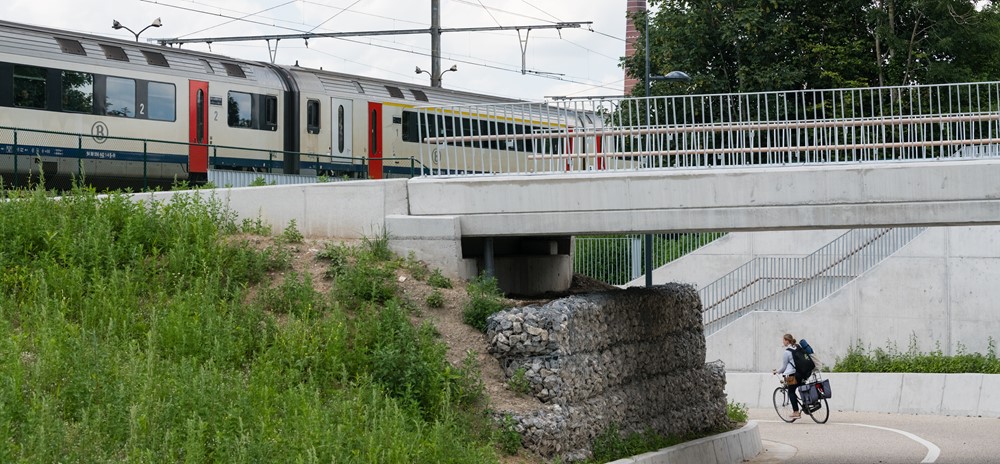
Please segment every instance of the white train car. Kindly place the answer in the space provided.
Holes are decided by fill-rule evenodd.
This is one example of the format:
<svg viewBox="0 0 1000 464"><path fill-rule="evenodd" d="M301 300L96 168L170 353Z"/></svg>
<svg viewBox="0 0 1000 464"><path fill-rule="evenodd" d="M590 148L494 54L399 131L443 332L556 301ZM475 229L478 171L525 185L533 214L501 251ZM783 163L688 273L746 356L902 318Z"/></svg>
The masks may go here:
<svg viewBox="0 0 1000 464"><path fill-rule="evenodd" d="M476 157L441 157L421 140L434 136L474 136L568 131L595 125L588 115L549 111L543 103L531 115L461 109L518 105L515 100L313 69L240 60L212 54L0 21L0 177L44 174L47 179L85 176L89 183L108 187L164 185L183 179L198 184L206 179L208 168L268 171L294 174L368 177L409 176L421 169L454 172L497 172L509 165L522 172L539 153L568 153L579 149L572 140L555 138L538 143L510 140L448 142L454 147L477 152ZM581 136L578 146L589 142Z"/></svg>

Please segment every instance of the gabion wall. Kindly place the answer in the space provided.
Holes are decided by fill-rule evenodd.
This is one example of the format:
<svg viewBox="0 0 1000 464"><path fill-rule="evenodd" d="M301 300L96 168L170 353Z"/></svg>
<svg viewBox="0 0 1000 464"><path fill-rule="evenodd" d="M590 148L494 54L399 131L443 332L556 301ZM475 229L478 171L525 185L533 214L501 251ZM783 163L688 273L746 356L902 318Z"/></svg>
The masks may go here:
<svg viewBox="0 0 1000 464"><path fill-rule="evenodd" d="M705 364L705 346L700 301L697 292L689 285L670 284L649 289L638 288L564 298L544 305L509 309L489 317L487 335L490 351L500 362L508 378L523 367L533 395L547 405L531 414L513 415L526 447L546 456L558 456L570 460L589 458L592 439L615 423L623 433L640 432L650 428L664 435L684 435L717 429L727 424L724 369L721 363Z"/></svg>

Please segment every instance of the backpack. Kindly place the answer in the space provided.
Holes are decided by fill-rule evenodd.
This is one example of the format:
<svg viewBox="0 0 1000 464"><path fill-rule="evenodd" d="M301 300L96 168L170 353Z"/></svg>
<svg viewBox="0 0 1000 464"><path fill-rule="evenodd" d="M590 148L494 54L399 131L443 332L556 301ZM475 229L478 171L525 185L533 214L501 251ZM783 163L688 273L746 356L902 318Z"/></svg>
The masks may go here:
<svg viewBox="0 0 1000 464"><path fill-rule="evenodd" d="M801 380L809 378L815 368L815 364L812 360L810 355L803 350L801 347L797 349L790 347L786 349L792 353L792 361L796 371L796 377Z"/></svg>
<svg viewBox="0 0 1000 464"><path fill-rule="evenodd" d="M799 339L799 345L805 353L809 355L813 355L814 354L814 350L813 349L805 339L801 339L800 341Z"/></svg>

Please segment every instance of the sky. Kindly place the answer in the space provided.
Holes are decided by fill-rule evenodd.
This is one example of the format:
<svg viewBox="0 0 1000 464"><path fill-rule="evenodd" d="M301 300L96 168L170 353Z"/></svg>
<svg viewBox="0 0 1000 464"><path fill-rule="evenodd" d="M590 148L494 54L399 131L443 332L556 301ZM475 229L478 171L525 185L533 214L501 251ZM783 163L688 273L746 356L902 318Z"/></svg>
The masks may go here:
<svg viewBox="0 0 1000 464"><path fill-rule="evenodd" d="M533 101L553 96L622 95L624 76L619 61L625 50L626 0L441 0L442 28L549 25L559 22L594 22L579 29L535 29L528 34L525 68L528 74L522 74L521 42L516 31L454 32L442 34L442 70L457 64L458 71L443 74L443 87ZM341 32L430 28L431 0L5 0L0 7L0 18L9 21L134 40L131 32L111 29L113 19L137 32L159 17L163 26L141 32L140 40L167 38L199 38L291 34L306 32ZM275 63L317 68L429 86L429 75L415 73L414 68L431 69L430 34L335 38L281 40L278 45ZM236 58L270 62L267 43L260 41L205 44L185 44L183 48L207 51Z"/></svg>

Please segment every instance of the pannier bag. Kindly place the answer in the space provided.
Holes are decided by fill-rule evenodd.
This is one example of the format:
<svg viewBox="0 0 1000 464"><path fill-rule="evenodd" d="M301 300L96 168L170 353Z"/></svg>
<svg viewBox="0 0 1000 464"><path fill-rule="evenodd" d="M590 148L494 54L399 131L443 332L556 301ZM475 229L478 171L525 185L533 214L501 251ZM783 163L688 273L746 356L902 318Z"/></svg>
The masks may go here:
<svg viewBox="0 0 1000 464"><path fill-rule="evenodd" d="M825 379L815 384L820 398L827 398L827 399L832 397L832 391L830 385L829 379Z"/></svg>
<svg viewBox="0 0 1000 464"><path fill-rule="evenodd" d="M814 403L818 401L820 397L815 383L811 384L807 384L799 387L798 388L799 395L804 405L806 405Z"/></svg>

